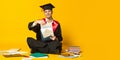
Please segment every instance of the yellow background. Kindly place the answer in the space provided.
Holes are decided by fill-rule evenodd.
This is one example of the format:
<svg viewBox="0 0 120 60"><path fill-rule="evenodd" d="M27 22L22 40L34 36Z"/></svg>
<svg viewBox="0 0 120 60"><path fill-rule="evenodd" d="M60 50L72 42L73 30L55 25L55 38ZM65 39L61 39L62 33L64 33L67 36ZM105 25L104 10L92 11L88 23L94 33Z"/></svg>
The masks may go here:
<svg viewBox="0 0 120 60"><path fill-rule="evenodd" d="M35 33L33 32L28 30L28 23L37 19L40 19L44 17L43 11L42 10L39 6L50 2L50 3L54 4L56 8L54 10L53 15L54 19L58 20L60 22L62 30L63 40L63 47L64 49L69 46L80 46L80 47L82 51L82 55L80 58L72 59L67 59L70 60L119 60L120 48L120 21L119 23L120 17L120 2L116 0L1 0L0 3L0 50L3 50L13 48L20 48L24 51L26 51L30 52L26 42L26 38L31 36L35 38ZM61 60L63 59L54 58L54 56L52 56L47 60ZM3 60L2 57L0 57L0 60Z"/></svg>

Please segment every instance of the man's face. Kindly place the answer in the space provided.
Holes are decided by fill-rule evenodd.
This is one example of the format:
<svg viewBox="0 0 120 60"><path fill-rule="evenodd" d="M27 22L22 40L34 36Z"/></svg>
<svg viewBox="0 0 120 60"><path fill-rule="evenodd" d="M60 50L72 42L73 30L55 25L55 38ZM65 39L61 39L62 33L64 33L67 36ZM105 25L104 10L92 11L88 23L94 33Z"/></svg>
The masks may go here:
<svg viewBox="0 0 120 60"><path fill-rule="evenodd" d="M46 18L48 18L52 17L52 10L46 9L48 10L44 10L44 15L45 13Z"/></svg>

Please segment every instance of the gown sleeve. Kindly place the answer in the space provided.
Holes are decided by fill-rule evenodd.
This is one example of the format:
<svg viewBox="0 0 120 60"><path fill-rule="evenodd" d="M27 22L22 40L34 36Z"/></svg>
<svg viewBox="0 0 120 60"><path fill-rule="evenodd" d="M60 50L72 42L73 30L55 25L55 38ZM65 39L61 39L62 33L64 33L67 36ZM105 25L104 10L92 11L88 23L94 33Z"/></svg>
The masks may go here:
<svg viewBox="0 0 120 60"><path fill-rule="evenodd" d="M35 25L34 27L32 26L34 22L30 22L28 25L29 30L31 30L37 33L39 30L39 24Z"/></svg>
<svg viewBox="0 0 120 60"><path fill-rule="evenodd" d="M60 42L61 41L63 40L62 35L60 24L58 24L58 26L56 30L56 36Z"/></svg>

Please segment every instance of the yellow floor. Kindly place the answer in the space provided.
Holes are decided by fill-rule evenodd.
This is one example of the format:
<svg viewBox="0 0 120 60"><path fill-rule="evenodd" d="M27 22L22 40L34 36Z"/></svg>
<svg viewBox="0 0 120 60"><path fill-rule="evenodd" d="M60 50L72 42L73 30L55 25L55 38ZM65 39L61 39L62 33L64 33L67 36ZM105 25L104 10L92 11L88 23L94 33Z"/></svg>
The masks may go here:
<svg viewBox="0 0 120 60"><path fill-rule="evenodd" d="M61 58L57 55L49 54L49 58L35 58L31 60L59 60L57 59L62 60L79 60L83 57L73 58ZM25 57L13 57L5 58L4 56L0 55L0 60L23 60L21 59Z"/></svg>

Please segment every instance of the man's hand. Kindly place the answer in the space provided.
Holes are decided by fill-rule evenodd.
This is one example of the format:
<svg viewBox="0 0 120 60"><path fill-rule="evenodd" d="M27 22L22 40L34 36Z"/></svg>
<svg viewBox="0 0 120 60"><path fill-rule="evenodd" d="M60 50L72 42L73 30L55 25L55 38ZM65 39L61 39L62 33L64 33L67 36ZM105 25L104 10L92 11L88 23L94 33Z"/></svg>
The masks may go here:
<svg viewBox="0 0 120 60"><path fill-rule="evenodd" d="M51 36L50 39L54 41L55 40L57 40L56 36Z"/></svg>
<svg viewBox="0 0 120 60"><path fill-rule="evenodd" d="M38 24L44 25L46 23L42 20L38 20L34 21L34 22L32 26L33 27Z"/></svg>
<svg viewBox="0 0 120 60"><path fill-rule="evenodd" d="M42 25L46 23L42 20L38 20L33 23L38 24L42 24Z"/></svg>

